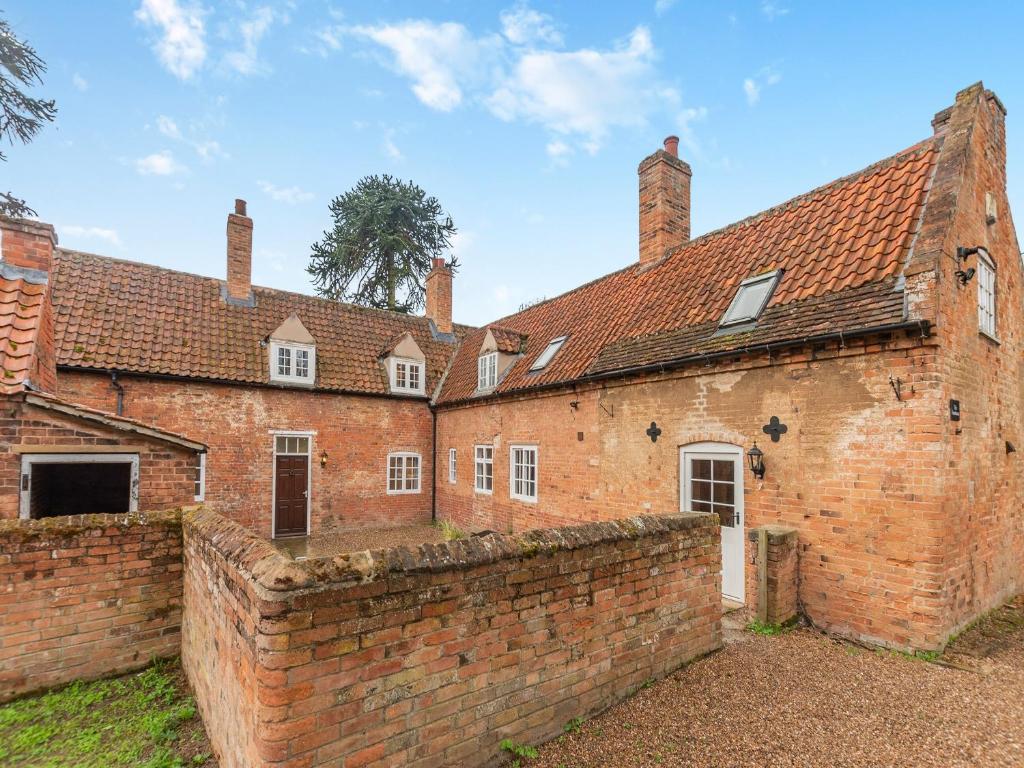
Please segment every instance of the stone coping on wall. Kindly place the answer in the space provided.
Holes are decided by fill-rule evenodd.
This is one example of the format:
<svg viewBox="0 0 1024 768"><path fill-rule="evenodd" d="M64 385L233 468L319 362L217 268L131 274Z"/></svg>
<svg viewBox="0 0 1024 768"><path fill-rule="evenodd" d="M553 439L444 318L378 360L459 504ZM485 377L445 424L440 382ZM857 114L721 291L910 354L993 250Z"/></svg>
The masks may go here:
<svg viewBox="0 0 1024 768"><path fill-rule="evenodd" d="M397 576L469 569L502 561L532 557L543 552L570 551L601 544L610 544L700 527L718 519L712 513L682 513L638 516L615 521L583 523L571 526L531 530L516 535L494 533L441 543L350 552L334 556L295 561L285 556L269 541L209 509L199 508L188 512L184 517L185 525L193 528L228 562L249 577L255 586L277 599L285 598L285 593L310 592L369 583Z"/></svg>
<svg viewBox="0 0 1024 768"><path fill-rule="evenodd" d="M38 519L10 519L0 520L0 539L12 540L17 539L23 542L80 535L92 531L104 531L114 528L122 531L139 526L181 527L183 515L197 511L200 507L194 506L163 510L114 514L108 513L60 516Z"/></svg>

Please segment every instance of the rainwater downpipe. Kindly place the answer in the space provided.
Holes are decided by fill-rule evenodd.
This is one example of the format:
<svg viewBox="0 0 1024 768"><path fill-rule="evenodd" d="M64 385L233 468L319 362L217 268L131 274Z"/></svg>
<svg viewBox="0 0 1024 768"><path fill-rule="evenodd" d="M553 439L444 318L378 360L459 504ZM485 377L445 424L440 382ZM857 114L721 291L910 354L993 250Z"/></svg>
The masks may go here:
<svg viewBox="0 0 1024 768"><path fill-rule="evenodd" d="M116 414L119 416L123 416L124 410L124 387L119 383L117 371L111 371L111 386L116 392Z"/></svg>

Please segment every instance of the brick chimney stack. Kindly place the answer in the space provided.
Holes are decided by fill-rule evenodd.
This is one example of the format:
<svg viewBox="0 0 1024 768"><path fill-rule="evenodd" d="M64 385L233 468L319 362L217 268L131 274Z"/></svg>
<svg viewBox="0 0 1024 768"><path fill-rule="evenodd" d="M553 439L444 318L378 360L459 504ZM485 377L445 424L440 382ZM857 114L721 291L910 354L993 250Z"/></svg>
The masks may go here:
<svg viewBox="0 0 1024 768"><path fill-rule="evenodd" d="M246 201L236 198L234 213L228 215L227 224L227 290L226 297L229 303L251 304L252 300L251 281L252 239L253 221L246 214Z"/></svg>
<svg viewBox="0 0 1024 768"><path fill-rule="evenodd" d="M656 151L641 162L638 169L639 181L639 258L642 265L663 257L669 249L687 242L690 237L690 191L692 170L689 165L678 157L678 136L669 136L664 141L664 148Z"/></svg>
<svg viewBox="0 0 1024 768"><path fill-rule="evenodd" d="M0 216L0 234L2 238L0 245L3 263L22 268L36 270L48 273L52 267L54 249L57 244L57 237L53 225L26 219L17 219Z"/></svg>
<svg viewBox="0 0 1024 768"><path fill-rule="evenodd" d="M443 258L433 258L433 267L426 279L426 317L432 320L439 333L448 334L453 333L452 312L452 291L453 277L452 272Z"/></svg>

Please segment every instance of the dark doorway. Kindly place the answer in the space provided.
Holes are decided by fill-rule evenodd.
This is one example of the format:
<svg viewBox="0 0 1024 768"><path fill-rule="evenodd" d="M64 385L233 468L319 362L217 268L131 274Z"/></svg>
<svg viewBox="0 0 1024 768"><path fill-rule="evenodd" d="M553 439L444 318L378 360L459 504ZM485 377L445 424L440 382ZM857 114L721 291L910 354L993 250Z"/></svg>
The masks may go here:
<svg viewBox="0 0 1024 768"><path fill-rule="evenodd" d="M308 455L283 456L279 454L276 458L275 505L275 537L307 535Z"/></svg>
<svg viewBox="0 0 1024 768"><path fill-rule="evenodd" d="M125 513L130 511L132 464L125 462L113 463L36 463L31 468L30 516L35 519L67 515L99 513Z"/></svg>

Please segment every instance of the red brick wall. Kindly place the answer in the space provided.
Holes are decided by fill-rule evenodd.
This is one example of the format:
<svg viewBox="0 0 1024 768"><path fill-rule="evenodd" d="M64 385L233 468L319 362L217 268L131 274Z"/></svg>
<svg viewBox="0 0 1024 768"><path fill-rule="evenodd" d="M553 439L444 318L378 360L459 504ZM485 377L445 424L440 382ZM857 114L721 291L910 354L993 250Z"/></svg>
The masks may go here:
<svg viewBox="0 0 1024 768"><path fill-rule="evenodd" d="M1024 284L1020 253L1006 194L1006 150L1003 106L979 86L961 92L952 111L933 194L955 195L957 203L952 222L936 222L938 334L943 347L941 417L938 427L946 451L935 480L944 490L942 510L945 520L942 593L945 603L943 623L952 632L1024 587L1024 327ZM978 277L962 287L954 277L956 247L986 246L996 265L996 341L978 333ZM948 399L960 400L962 419L958 422L949 421ZM994 197L997 215L993 224L986 220L986 193ZM977 267L977 257L971 256L965 267ZM1007 453L1008 440L1018 451Z"/></svg>
<svg viewBox="0 0 1024 768"><path fill-rule="evenodd" d="M797 617L800 611L798 591L798 535L795 529L770 526L748 530L748 541L754 568L748 569L747 600L750 615L772 625L782 625ZM759 542L763 534L765 541L763 558ZM761 590L762 578L764 586L764 605L761 604Z"/></svg>
<svg viewBox="0 0 1024 768"><path fill-rule="evenodd" d="M806 347L787 353L686 370L670 375L593 385L570 393L443 410L438 415L438 515L466 528L506 530L679 510L679 447L702 441L726 442L748 449L756 439L765 452L767 475L762 483L745 474L746 527L780 524L800 531L802 597L809 617L822 628L858 639L903 647L933 647L943 634L942 559L946 528L942 513L942 489L935 479L942 464L943 393L937 378L937 347L916 333L847 341L843 349ZM540 503L528 504L509 499L509 444L521 442L539 445ZM492 497L473 493L472 443L495 441L495 489ZM790 428L779 443L772 443L760 428L775 414ZM447 449L459 449L458 484L447 483ZM664 431L654 444L645 432L652 420ZM903 401L897 401L888 376L901 378Z"/></svg>
<svg viewBox="0 0 1024 768"><path fill-rule="evenodd" d="M124 376L119 379L125 389L125 415L185 435L208 445L206 500L212 507L268 538L271 534L273 442L272 430L313 431L311 467L311 531L317 534L331 528L411 524L429 521L431 513L430 478L432 474L432 416L425 401L394 398L347 396L285 389L248 387ZM108 376L61 370L59 377L59 393L69 400L112 411L117 403ZM420 494L386 495L387 454L400 451L421 453L421 489ZM320 455L327 452L327 465L321 468Z"/></svg>
<svg viewBox="0 0 1024 768"><path fill-rule="evenodd" d="M22 402L15 398L6 398L0 411L0 434L4 438L0 445L0 520L19 517L21 454L13 449L35 447L37 452L45 452L45 446L69 449L79 448L84 452L91 448L102 447L137 446L139 457L139 509L160 509L194 503L194 485L198 457L192 450L95 424Z"/></svg>
<svg viewBox="0 0 1024 768"><path fill-rule="evenodd" d="M180 514L171 512L142 515L88 515L34 521L0 520L0 701L34 690L55 686L77 679L91 679L141 668L156 658L176 655L179 651L181 618L182 558Z"/></svg>
<svg viewBox="0 0 1024 768"><path fill-rule="evenodd" d="M717 527L710 515L652 517L531 533L520 538L493 536L422 548L358 553L332 560L292 562L236 524L205 510L186 522L184 663L222 768L274 766L480 766L495 762L502 738L533 744L558 735L570 718L590 716L627 695L646 680L659 677L720 645Z"/></svg>

